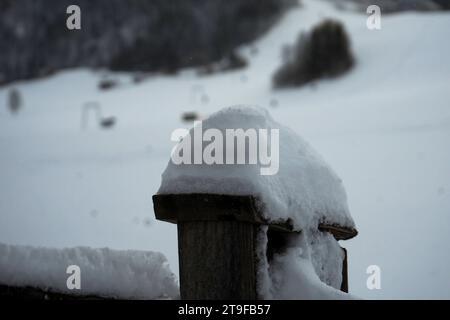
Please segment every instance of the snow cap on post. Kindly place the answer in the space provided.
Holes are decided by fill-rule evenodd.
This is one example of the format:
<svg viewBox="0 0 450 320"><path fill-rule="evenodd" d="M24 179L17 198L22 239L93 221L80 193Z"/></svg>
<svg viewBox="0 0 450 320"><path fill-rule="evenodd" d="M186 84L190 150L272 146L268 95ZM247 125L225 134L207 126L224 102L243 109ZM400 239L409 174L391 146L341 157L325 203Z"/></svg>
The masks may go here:
<svg viewBox="0 0 450 320"><path fill-rule="evenodd" d="M190 163L174 163L173 156L162 176L162 182L157 195L207 194L218 195L249 196L256 200L256 211L264 222L272 224L289 222L293 230L312 229L324 229L331 232L338 239L347 239L356 235L355 225L348 208L346 194L341 180L310 145L292 130L274 121L267 111L258 107L235 106L223 109L213 114L201 123L197 123L181 141L174 152L178 152L181 144L187 145L189 138L191 148ZM223 162L216 157L213 164L198 159L199 153L196 149L201 148L201 157L216 139L223 139L217 146L221 147ZM238 129L246 133L245 154L245 163L237 163L239 144L228 141ZM252 138L251 130L256 134L257 162L251 160ZM273 174L263 174L267 168L271 169ZM261 155L267 155L263 162Z"/></svg>

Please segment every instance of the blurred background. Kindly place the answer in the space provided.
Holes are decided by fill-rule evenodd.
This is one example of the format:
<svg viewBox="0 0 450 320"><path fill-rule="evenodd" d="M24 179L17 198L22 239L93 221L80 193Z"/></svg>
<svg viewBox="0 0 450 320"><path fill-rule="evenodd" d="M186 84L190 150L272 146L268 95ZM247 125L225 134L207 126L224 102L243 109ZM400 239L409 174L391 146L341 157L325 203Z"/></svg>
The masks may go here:
<svg viewBox="0 0 450 320"><path fill-rule="evenodd" d="M173 145L169 138L174 129L186 127L223 107L234 105L257 105L267 109L277 121L290 127L312 144L344 181L352 214L359 230L359 236L343 244L349 251L349 292L364 298L427 298L450 299L450 75L450 43L447 39L450 26L450 0L249 0L243 1L207 0L94 0L0 0L0 243L54 247L85 246L160 251L166 256L174 273L178 273L176 226L154 220L151 195L156 194ZM81 30L68 30L66 7L76 3L81 9ZM368 290L366 268L377 264L381 269L381 290ZM373 3L381 7L381 30L370 30L366 8Z"/></svg>

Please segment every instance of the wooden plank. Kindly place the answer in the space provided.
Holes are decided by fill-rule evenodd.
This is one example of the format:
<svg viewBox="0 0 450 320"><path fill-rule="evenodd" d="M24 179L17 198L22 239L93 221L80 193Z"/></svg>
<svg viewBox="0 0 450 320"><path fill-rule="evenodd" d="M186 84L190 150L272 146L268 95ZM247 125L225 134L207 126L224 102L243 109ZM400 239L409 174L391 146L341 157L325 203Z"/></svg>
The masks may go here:
<svg viewBox="0 0 450 320"><path fill-rule="evenodd" d="M348 281L348 269L347 250L344 248L340 248L343 250L344 256L343 264L342 269L342 281L340 290L347 293L349 292Z"/></svg>
<svg viewBox="0 0 450 320"><path fill-rule="evenodd" d="M319 223L319 230L322 231L328 232L332 234L336 240L346 240L350 239L354 237L358 234L357 230L353 228L343 227L337 225L333 225L321 223L320 225Z"/></svg>
<svg viewBox="0 0 450 320"><path fill-rule="evenodd" d="M154 195L153 200L155 215L158 220L174 223L181 221L220 221L229 220L247 222L257 224L264 224L280 231L293 232L299 232L302 230L295 230L291 221L280 221L276 223L268 223L263 217L264 204L254 196L248 195L240 196L236 195L202 194L194 193L192 194L174 194ZM320 223L319 230L329 232L338 240L345 240L353 238L357 235L357 230L352 228L331 224Z"/></svg>
<svg viewBox="0 0 450 320"><path fill-rule="evenodd" d="M179 221L218 221L230 220L254 223L263 223L259 213L257 201L254 197L248 196L233 196L210 194L171 194L167 195L153 195L154 210L156 217L159 220L175 223Z"/></svg>

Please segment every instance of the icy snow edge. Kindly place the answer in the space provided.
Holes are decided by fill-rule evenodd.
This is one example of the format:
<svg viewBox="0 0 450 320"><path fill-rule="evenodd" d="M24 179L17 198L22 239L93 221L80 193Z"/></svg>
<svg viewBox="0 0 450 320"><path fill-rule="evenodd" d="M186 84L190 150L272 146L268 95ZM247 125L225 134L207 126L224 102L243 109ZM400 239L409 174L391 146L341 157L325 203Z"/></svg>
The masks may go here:
<svg viewBox="0 0 450 320"><path fill-rule="evenodd" d="M260 175L261 164L234 165L226 164L175 164L170 160L162 176L162 181L158 194L166 194L207 193L214 194L239 195L252 195L258 197L264 205L264 216L269 221L285 221L290 218L296 229L317 228L319 223L334 224L347 227L355 227L354 222L349 212L346 194L341 180L308 143L290 129L274 121L265 109L247 106L233 106L221 110L213 114L201 123L203 132L211 128L219 129L225 138L225 129L267 129L270 135L271 129L279 129L279 172L274 175ZM194 127L186 138L194 135ZM272 146L268 137L269 151ZM224 143L224 153L228 152Z"/></svg>
<svg viewBox="0 0 450 320"><path fill-rule="evenodd" d="M146 299L179 298L179 291L175 277L170 270L165 256L161 253L129 250L125 251L113 250L106 248L96 249L85 247L80 247L60 249L8 245L0 243L0 284L12 286L29 286L46 290L50 289L56 292L126 299ZM81 289L68 290L66 282L71 274L66 273L67 267L71 265L76 265L80 268Z"/></svg>

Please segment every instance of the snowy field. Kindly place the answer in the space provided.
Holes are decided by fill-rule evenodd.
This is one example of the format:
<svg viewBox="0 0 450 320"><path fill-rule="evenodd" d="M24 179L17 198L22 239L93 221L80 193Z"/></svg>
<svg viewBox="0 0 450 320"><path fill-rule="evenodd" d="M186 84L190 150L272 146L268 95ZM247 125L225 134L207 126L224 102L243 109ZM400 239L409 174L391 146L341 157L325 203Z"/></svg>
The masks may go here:
<svg viewBox="0 0 450 320"><path fill-rule="evenodd" d="M183 111L195 110L205 116L223 107L238 104L258 105L267 108L275 120L293 129L308 141L325 159L342 179L347 191L350 210L359 231L358 237L340 244L349 250L349 285L351 293L362 298L450 298L450 70L449 13L406 13L382 17L382 30L372 31L366 29L366 15L336 10L326 2L303 0L304 6L290 10L277 25L259 40L241 49L251 62L245 70L199 77L194 70L186 70L174 76L154 76L139 84L132 84L131 74L115 74L122 84L114 90L99 91L97 85L103 73L81 69L65 71L46 79L18 83L0 89L0 243L59 248L81 246L160 251L167 257L172 271L178 272L176 226L154 220L151 197L158 189L173 146L170 136L174 129L189 126L179 120ZM339 79L324 81L299 89L273 91L270 78L280 63L281 46L294 42L299 32L307 29L326 17L335 17L343 22L350 34L357 63L352 71ZM112 130L99 130L92 119L86 131L81 128L82 105L89 101L100 102L104 116L115 115L119 121ZM8 91L13 85L23 94L24 106L17 115L10 115L6 105ZM381 267L381 290L368 290L366 269L370 264ZM251 55L252 47L259 49L256 55Z"/></svg>

